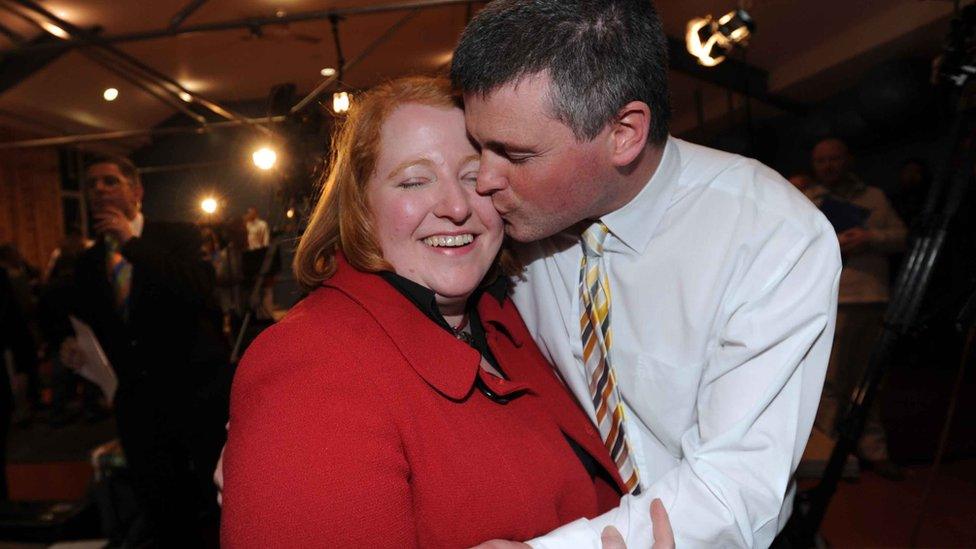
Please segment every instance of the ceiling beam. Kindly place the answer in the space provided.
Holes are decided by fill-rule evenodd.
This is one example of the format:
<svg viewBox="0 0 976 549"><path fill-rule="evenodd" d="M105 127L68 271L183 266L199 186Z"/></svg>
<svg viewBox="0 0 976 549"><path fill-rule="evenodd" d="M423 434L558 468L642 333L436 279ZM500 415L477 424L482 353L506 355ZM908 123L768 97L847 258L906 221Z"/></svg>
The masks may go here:
<svg viewBox="0 0 976 549"><path fill-rule="evenodd" d="M199 9L208 0L190 0L190 2L171 18L169 26L167 28L170 30L175 30L191 15Z"/></svg>
<svg viewBox="0 0 976 549"><path fill-rule="evenodd" d="M279 123L286 120L286 116L277 116L273 117L252 118L214 122L204 127L192 126L159 127L147 129L111 131L85 134L68 135L12 141L0 142L0 150L73 145L91 142L108 141L141 137L154 137L168 135L193 134L219 129L223 129L263 123Z"/></svg>
<svg viewBox="0 0 976 549"><path fill-rule="evenodd" d="M89 41L94 41L93 45L130 65L147 76L158 85L181 101L184 94L191 96L194 100L224 119L243 121L244 117L221 106L215 102L196 93L192 93L179 83L112 45L98 42L99 35L80 28L61 18L37 3L33 0L7 0L43 17L57 25L73 36ZM270 136L272 131L256 122L252 127Z"/></svg>
<svg viewBox="0 0 976 549"><path fill-rule="evenodd" d="M29 57L5 57L0 62L0 93L10 89L63 55L65 51L51 50L42 52L35 56ZM33 39L23 44L27 45L44 44L60 41L55 37L45 32Z"/></svg>
<svg viewBox="0 0 976 549"><path fill-rule="evenodd" d="M371 43L353 59L344 63L336 73L328 77L319 84L306 96L290 109L291 114L298 113L339 79L339 75L347 72L369 55L380 45L385 42L391 37L404 25L421 12L415 9L409 12L388 28L384 33Z"/></svg>
<svg viewBox="0 0 976 549"><path fill-rule="evenodd" d="M81 46L102 45L142 41L194 33L260 28L265 26L286 25L298 22L323 20L335 17L372 14L478 3L484 3L488 0L411 0L391 4L328 9L288 14L281 16L257 17L185 26L109 36L77 36L49 45L29 45L0 51L1 56L26 54L47 49L69 49ZM25 0L12 0L19 3Z"/></svg>

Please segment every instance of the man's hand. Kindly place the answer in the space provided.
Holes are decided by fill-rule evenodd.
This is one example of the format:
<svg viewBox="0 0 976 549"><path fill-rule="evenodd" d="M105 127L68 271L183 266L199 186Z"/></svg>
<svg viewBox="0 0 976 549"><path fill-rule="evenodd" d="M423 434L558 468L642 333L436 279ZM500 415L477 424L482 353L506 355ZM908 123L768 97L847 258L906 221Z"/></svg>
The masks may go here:
<svg viewBox="0 0 976 549"><path fill-rule="evenodd" d="M652 549L675 549L674 536L667 513L660 499L654 499L651 504L650 511L652 522L652 530L654 541ZM626 549L625 541L617 529L611 526L609 526L602 531L601 538L603 549Z"/></svg>
<svg viewBox="0 0 976 549"><path fill-rule="evenodd" d="M76 337L67 337L62 342L59 349L59 358L62 364L73 370L78 370L85 364L85 356L77 342Z"/></svg>
<svg viewBox="0 0 976 549"><path fill-rule="evenodd" d="M134 236L131 226L130 221L121 209L113 206L106 206L94 215L96 222L94 227L97 234L110 235L115 237L120 244L124 244Z"/></svg>
<svg viewBox="0 0 976 549"><path fill-rule="evenodd" d="M654 542L652 549L674 549L675 545L673 533L667 513L660 499L654 499L651 504L650 509ZM601 534L602 549L626 549L625 541L617 529L609 525ZM471 549L532 549L529 545L525 543L502 540L492 540L481 544Z"/></svg>
<svg viewBox="0 0 976 549"><path fill-rule="evenodd" d="M841 252L846 254L859 252L866 248L872 239L872 231L859 227L855 227L838 234L838 242L840 246Z"/></svg>

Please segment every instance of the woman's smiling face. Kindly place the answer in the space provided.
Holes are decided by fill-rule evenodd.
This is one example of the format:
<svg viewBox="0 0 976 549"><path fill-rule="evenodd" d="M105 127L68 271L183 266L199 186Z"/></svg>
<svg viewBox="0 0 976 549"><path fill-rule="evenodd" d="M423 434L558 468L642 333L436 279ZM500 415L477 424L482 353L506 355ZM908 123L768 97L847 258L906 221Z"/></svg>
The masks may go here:
<svg viewBox="0 0 976 549"><path fill-rule="evenodd" d="M382 126L375 168L366 186L376 237L384 257L399 275L434 291L439 305L462 305L486 275L499 251L503 237L502 222L489 197L479 195L476 190L480 156L466 136L463 112L456 108L448 109L409 103L398 107L390 114Z"/></svg>

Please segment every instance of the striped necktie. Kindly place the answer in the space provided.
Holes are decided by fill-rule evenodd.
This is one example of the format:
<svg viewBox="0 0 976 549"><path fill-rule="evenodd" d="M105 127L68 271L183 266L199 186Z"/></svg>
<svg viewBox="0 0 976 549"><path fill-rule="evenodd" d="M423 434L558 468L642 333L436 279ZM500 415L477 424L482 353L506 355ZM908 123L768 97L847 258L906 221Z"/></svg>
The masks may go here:
<svg viewBox="0 0 976 549"><path fill-rule="evenodd" d="M601 222L596 222L586 229L581 238L584 254L581 262L580 279L581 313L580 324L582 336L583 361L589 381L589 391L596 414L596 422L603 440L617 466L628 492L638 494L640 490L638 473L624 431L624 411L610 359L612 339L610 324L610 288L606 270L603 266L603 244L609 229Z"/></svg>
<svg viewBox="0 0 976 549"><path fill-rule="evenodd" d="M108 275L113 288L116 309L124 319L128 321L128 309L131 287L132 265L120 253L120 245L117 239L111 236L106 236L105 240L106 248L106 263Z"/></svg>

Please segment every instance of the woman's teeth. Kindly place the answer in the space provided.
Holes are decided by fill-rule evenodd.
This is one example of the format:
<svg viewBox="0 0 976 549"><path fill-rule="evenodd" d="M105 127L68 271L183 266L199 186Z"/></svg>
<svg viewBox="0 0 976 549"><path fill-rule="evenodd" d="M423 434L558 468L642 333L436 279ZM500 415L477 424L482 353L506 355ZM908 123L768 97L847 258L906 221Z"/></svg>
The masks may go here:
<svg viewBox="0 0 976 549"><path fill-rule="evenodd" d="M474 236L471 234L461 234L463 235L443 236L433 236L423 239L424 243L433 247L457 247L466 245L470 243L474 240Z"/></svg>

